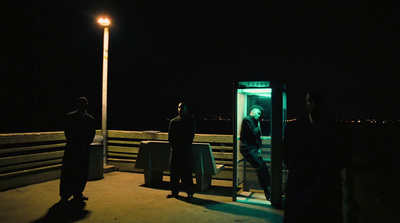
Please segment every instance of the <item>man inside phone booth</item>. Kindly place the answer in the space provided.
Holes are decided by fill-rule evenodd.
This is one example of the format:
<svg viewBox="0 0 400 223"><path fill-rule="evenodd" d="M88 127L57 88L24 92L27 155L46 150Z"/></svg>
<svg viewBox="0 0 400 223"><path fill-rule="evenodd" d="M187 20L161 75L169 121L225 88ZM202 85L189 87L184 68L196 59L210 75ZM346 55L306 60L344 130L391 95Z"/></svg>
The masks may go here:
<svg viewBox="0 0 400 223"><path fill-rule="evenodd" d="M261 147L262 143L261 136L262 134L260 126L260 118L262 114L263 108L257 105L255 105L250 108L250 114L243 119L240 132L240 152L256 171L259 183L261 187L264 191L266 199L270 201L270 189L269 191L270 183L270 175L267 167L261 155Z"/></svg>

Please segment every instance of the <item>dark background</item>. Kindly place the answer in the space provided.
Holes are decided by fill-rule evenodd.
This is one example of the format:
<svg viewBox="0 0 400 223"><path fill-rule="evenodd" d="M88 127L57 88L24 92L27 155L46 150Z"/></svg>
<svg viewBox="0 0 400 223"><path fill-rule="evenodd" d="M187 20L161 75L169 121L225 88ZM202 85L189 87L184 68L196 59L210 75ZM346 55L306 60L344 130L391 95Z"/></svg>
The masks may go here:
<svg viewBox="0 0 400 223"><path fill-rule="evenodd" d="M98 128L101 128L101 101L103 28L97 24L97 18L102 15L109 15L113 23L110 28L108 122L109 129L143 130L165 128L167 118L175 117L178 101L185 100L190 104L195 115L232 113L232 92L233 80L237 78L260 79L280 78L286 82L288 91L288 117L299 117L304 111L304 95L307 90L314 89L323 93L330 117L346 119L363 117L367 118L400 119L397 96L399 87L399 54L400 24L399 3L392 1L333 1L328 3L323 1L282 1L258 3L243 1L232 2L224 1L71 1L20 1L2 0L0 4L0 20L2 24L0 38L0 132L21 132L62 130L64 114L75 109L74 102L80 96L87 96L90 104L89 112L98 120Z"/></svg>

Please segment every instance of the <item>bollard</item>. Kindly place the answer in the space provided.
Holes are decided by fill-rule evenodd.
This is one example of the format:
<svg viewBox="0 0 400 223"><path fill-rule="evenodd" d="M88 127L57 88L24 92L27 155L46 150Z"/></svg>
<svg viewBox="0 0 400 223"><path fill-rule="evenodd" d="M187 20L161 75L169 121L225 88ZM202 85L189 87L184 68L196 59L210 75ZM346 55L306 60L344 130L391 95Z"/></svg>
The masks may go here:
<svg viewBox="0 0 400 223"><path fill-rule="evenodd" d="M94 139L90 145L90 156L89 169L88 180L98 180L103 178L103 136L99 135L95 135Z"/></svg>

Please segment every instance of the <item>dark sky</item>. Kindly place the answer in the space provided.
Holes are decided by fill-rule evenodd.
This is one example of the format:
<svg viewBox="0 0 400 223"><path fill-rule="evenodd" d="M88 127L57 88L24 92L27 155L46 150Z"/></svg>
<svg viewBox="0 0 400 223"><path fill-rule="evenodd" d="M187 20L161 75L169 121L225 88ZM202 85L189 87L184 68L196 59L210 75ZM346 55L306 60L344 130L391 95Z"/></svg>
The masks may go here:
<svg viewBox="0 0 400 223"><path fill-rule="evenodd" d="M278 1L274 3L251 3L247 1L140 1L34 1L0 1L0 19L2 23L0 63L1 87L0 132L49 131L62 129L62 115L74 109L73 101L84 94L91 104L90 111L97 119L100 128L103 29L96 24L96 18L104 13L111 16L109 62L109 127L113 129L125 128L145 120L157 120L175 116L177 103L181 100L189 101L196 114L211 113L232 113L232 87L234 78L261 79L280 78L286 82L288 90L288 109L289 117L299 116L304 111L304 95L307 90L314 89L322 92L327 102L327 109L331 116L346 118L360 117L400 118L397 91L400 87L399 67L400 25L399 3L387 1L333 1L329 3L322 1Z"/></svg>

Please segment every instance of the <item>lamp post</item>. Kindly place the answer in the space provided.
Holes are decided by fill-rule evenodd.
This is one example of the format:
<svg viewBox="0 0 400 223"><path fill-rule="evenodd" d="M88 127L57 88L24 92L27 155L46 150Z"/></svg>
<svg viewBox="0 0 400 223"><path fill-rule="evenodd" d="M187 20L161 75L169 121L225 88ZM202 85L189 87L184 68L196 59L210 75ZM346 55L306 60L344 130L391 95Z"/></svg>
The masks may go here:
<svg viewBox="0 0 400 223"><path fill-rule="evenodd" d="M111 23L109 19L107 18L99 18L98 21L99 24L104 27L104 33L103 54L103 67L102 88L102 130L101 130L103 138L103 164L106 165L107 163L107 92L108 72L107 74L108 68L108 56L109 34L109 27Z"/></svg>

